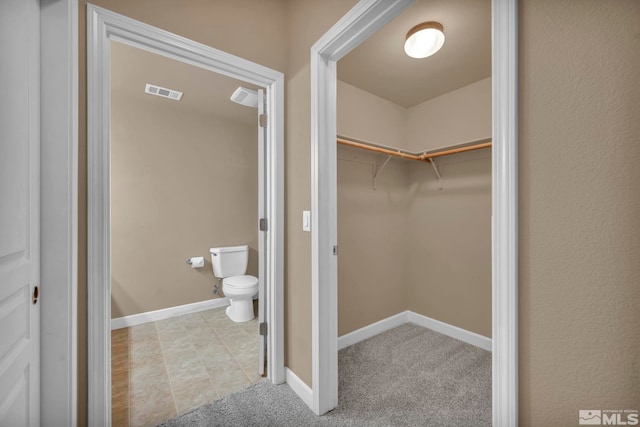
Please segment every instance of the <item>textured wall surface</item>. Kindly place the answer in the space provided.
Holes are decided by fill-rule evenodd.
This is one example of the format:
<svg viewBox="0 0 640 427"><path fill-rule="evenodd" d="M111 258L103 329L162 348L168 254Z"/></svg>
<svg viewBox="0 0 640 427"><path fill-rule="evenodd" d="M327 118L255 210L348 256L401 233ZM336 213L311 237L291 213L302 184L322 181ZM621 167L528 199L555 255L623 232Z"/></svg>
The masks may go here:
<svg viewBox="0 0 640 427"><path fill-rule="evenodd" d="M640 2L629 0L584 1L524 0L520 2L520 150L519 154L520 204L520 316L519 342L520 364L520 426L561 426L578 425L578 409L640 409L640 166L640 79Z"/></svg>

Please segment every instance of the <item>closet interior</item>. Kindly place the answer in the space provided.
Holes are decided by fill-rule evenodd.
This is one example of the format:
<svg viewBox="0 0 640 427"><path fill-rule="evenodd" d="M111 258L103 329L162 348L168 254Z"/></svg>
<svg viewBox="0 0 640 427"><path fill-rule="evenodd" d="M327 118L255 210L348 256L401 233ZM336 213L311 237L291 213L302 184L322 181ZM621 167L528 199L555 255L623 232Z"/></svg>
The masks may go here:
<svg viewBox="0 0 640 427"><path fill-rule="evenodd" d="M478 19L484 20L474 43L481 43L482 58L458 52L460 64L453 72L445 67L455 63L447 55L467 41L458 41L451 25L443 24L447 40L441 52L421 60L403 58L390 48L382 53L373 50L392 45L393 31L405 35L399 27L415 20L422 11L431 12L442 6L443 2L426 0L418 2L338 62L337 73L337 156L338 244L340 251L338 262L338 337L344 336L406 311L485 338L490 349L492 311L491 302L491 202L492 87L490 59L490 2L461 2L461 8L475 9ZM412 81L410 67L422 67ZM421 91L427 94L423 99L416 98ZM447 4L452 10L459 6ZM387 63L381 59L388 54Z"/></svg>
<svg viewBox="0 0 640 427"><path fill-rule="evenodd" d="M486 337L491 337L491 126L490 115L477 116L476 124L466 128L464 138L475 143L442 145L438 148L414 145L393 146L380 137L375 143L367 142L375 138L376 127L393 137L412 131L397 123L397 133L392 133L393 122L388 119L389 102L380 98L376 104L372 95L343 82L338 82L338 131L350 137L338 137L338 243L340 250L338 277L339 336L343 335L407 310ZM485 91L483 96L475 100L478 110L490 109L491 82L489 78L457 90L469 96ZM346 110L351 112L350 104L367 105L368 115L380 118L358 129L358 124L340 113ZM431 122L426 114L415 126L425 126L425 133L449 133L448 127ZM452 94L446 94L427 103L444 103ZM464 114L475 115L472 108ZM454 107L451 114L461 114Z"/></svg>

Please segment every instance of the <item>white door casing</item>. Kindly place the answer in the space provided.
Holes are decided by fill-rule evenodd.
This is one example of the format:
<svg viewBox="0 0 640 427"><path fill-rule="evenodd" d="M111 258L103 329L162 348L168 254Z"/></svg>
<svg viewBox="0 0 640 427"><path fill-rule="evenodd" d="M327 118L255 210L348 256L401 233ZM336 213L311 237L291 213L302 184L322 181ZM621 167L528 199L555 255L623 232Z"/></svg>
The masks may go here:
<svg viewBox="0 0 640 427"><path fill-rule="evenodd" d="M41 374L40 379L40 416L47 424L62 427L72 427L77 425L78 378L77 373L77 323L78 187L78 2L74 0L40 1L40 79L41 83L40 136L41 143L40 236L40 266L41 284L46 291L41 303L41 353L47 356L40 359Z"/></svg>
<svg viewBox="0 0 640 427"><path fill-rule="evenodd" d="M88 359L89 377L88 398L89 426L102 427L111 423L110 347L110 295L111 291L110 238L110 41L114 40L265 88L265 103L267 111L264 151L264 202L260 205L269 227L261 242L266 254L260 280L266 288L267 318L269 333L267 376L274 383L284 383L283 267L284 183L283 161L284 155L284 75L279 72L93 5L87 5L88 154Z"/></svg>
<svg viewBox="0 0 640 427"><path fill-rule="evenodd" d="M311 55L312 229L312 351L313 411L322 414L336 407L338 403L337 332L337 263L333 248L337 243L336 186L336 62L390 20L412 4L415 0L361 0L311 47ZM492 168L492 346L492 402L493 426L508 427L517 425L518 417L517 287L518 239L517 204L517 59L518 25L517 0L492 0L492 127L493 131Z"/></svg>
<svg viewBox="0 0 640 427"><path fill-rule="evenodd" d="M361 0L311 47L311 96L312 208L312 355L313 411L317 414L323 414L338 406L337 307L337 257L334 251L337 241L337 152L335 139L337 134L336 121L336 65L337 61L413 3L416 0Z"/></svg>
<svg viewBox="0 0 640 427"><path fill-rule="evenodd" d="M39 397L40 306L35 296L39 278L40 250L39 246L40 148L40 79L39 20L40 6L37 0L9 0L0 2L0 55L2 62L0 69L0 88L3 98L0 108L0 426L38 426L40 422Z"/></svg>

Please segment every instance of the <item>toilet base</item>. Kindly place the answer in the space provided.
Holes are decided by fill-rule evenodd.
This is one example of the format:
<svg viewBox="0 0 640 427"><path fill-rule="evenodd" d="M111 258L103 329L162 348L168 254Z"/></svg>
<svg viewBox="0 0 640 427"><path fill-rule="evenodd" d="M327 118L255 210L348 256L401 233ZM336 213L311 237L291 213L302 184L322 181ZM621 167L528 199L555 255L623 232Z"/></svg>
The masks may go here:
<svg viewBox="0 0 640 427"><path fill-rule="evenodd" d="M246 322L255 319L253 304L253 300L250 296L246 298L234 299L230 299L230 305L226 308L225 312L228 317L233 321L238 323L242 322Z"/></svg>

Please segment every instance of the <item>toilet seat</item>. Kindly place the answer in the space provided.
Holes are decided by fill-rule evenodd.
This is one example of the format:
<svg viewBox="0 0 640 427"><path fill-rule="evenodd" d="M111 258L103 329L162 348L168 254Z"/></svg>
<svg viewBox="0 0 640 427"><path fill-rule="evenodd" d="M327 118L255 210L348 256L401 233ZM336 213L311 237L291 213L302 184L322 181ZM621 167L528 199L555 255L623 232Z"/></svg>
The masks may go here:
<svg viewBox="0 0 640 427"><path fill-rule="evenodd" d="M258 284L258 278L254 276L248 275L241 275L239 276L234 276L223 279L223 286L225 285L231 288L240 289L246 289L254 287Z"/></svg>

